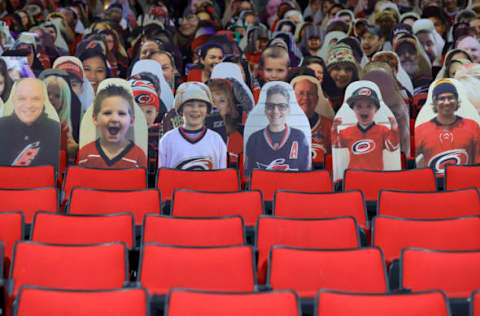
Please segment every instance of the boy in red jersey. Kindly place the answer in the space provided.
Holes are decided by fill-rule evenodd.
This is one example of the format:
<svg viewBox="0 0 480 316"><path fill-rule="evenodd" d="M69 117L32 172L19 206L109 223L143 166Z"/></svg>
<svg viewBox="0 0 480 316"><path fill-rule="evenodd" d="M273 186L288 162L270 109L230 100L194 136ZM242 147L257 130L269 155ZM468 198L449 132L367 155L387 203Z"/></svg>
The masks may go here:
<svg viewBox="0 0 480 316"><path fill-rule="evenodd" d="M349 152L349 161L348 168L354 168L372 170L384 170L383 157L382 151L385 149L392 152L399 148L399 135L398 124L393 116L388 117L391 127L391 129L383 125L377 125L374 121L375 113L380 109L380 103L376 92L370 88L366 87L362 87L354 91L351 97L347 100L347 104L352 108L355 113L358 123L354 126L348 127L339 131L338 128L342 123L342 119L338 117L334 119L332 126L332 146L336 148L348 148Z"/></svg>

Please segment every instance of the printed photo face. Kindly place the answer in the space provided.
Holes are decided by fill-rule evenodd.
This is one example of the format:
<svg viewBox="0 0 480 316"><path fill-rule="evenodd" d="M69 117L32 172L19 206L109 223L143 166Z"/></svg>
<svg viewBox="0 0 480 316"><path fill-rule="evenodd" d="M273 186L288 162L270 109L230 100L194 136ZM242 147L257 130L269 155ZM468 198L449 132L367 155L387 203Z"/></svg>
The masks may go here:
<svg viewBox="0 0 480 316"><path fill-rule="evenodd" d="M289 106L287 98L281 94L277 93L270 96L265 104L265 113L269 122L269 129L272 131L282 131L285 127L286 118L289 113Z"/></svg>
<svg viewBox="0 0 480 316"><path fill-rule="evenodd" d="M318 97L317 86L309 80L305 79L300 81L296 84L294 88L297 101L299 105L308 117L312 116L314 112L318 102Z"/></svg>
<svg viewBox="0 0 480 316"><path fill-rule="evenodd" d="M25 79L16 86L15 94L13 97L14 109L17 116L21 121L28 125L32 124L39 118L43 111L44 106L45 98L41 84L35 80L31 80Z"/></svg>
<svg viewBox="0 0 480 316"><path fill-rule="evenodd" d="M357 101L356 101L354 105L353 106L353 110L357 119L359 124L364 127L367 127L373 123L375 114L377 109L374 103L371 101L367 99L361 99Z"/></svg>
<svg viewBox="0 0 480 316"><path fill-rule="evenodd" d="M188 129L193 130L201 129L204 124L204 121L207 115L207 105L205 102L192 100L187 102L182 106L182 110L186 128Z"/></svg>
<svg viewBox="0 0 480 316"><path fill-rule="evenodd" d="M102 103L100 112L94 117L94 122L95 126L99 127L101 132L101 139L108 143L117 143L126 140L126 135L129 129L133 124L133 119L130 113L130 106L124 98L117 96L113 96L105 99Z"/></svg>

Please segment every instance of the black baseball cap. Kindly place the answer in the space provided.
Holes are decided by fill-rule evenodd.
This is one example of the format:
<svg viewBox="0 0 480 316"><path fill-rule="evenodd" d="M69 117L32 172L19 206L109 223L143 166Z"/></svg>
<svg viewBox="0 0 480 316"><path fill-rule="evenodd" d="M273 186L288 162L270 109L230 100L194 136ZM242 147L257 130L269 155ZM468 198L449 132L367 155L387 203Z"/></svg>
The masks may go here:
<svg viewBox="0 0 480 316"><path fill-rule="evenodd" d="M380 105L378 97L376 92L372 89L368 87L361 87L353 92L351 96L346 101L348 105L352 108L357 100L364 99L368 99L374 102L378 110L380 107Z"/></svg>

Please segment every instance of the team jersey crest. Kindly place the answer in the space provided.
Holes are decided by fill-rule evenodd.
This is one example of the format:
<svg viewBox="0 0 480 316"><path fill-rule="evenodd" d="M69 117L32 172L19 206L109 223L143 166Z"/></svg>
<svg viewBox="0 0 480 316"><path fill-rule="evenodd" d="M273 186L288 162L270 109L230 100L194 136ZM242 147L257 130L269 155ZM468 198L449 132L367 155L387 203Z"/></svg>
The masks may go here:
<svg viewBox="0 0 480 316"><path fill-rule="evenodd" d="M12 166L29 166L34 159L35 159L38 154L40 150L40 140L35 142L27 145L17 156L12 163Z"/></svg>
<svg viewBox="0 0 480 316"><path fill-rule="evenodd" d="M285 162L287 160L283 158L279 158L272 161L267 165L268 164L263 164L259 162L257 162L257 167L261 169L271 170L276 171L298 171L298 168L290 168L289 164Z"/></svg>
<svg viewBox="0 0 480 316"><path fill-rule="evenodd" d="M468 152L464 149L453 149L455 150L450 150L442 152L432 157L428 163L428 166L434 168L435 172L440 173L444 173L446 165L463 165L469 163L469 156Z"/></svg>
<svg viewBox="0 0 480 316"><path fill-rule="evenodd" d="M176 169L187 170L212 170L214 165L213 160L207 157L199 157L197 158L192 158L184 161L180 163L176 166Z"/></svg>
<svg viewBox="0 0 480 316"><path fill-rule="evenodd" d="M361 155L366 154L372 152L375 148L376 147L375 142L373 139L362 139L352 144L352 153L356 155Z"/></svg>

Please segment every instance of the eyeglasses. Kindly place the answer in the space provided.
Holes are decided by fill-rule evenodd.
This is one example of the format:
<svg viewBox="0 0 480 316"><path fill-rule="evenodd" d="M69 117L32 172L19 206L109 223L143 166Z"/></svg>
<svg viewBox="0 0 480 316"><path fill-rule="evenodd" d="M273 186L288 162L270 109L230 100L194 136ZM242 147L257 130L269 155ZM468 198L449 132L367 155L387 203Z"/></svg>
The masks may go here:
<svg viewBox="0 0 480 316"><path fill-rule="evenodd" d="M275 107L280 111L286 111L288 109L289 105L285 103L265 103L265 106L266 110L271 111L272 111L276 108Z"/></svg>
<svg viewBox="0 0 480 316"><path fill-rule="evenodd" d="M456 100L456 96L452 95L448 95L450 96L446 96L438 97L436 100L436 101L441 103L454 101Z"/></svg>

